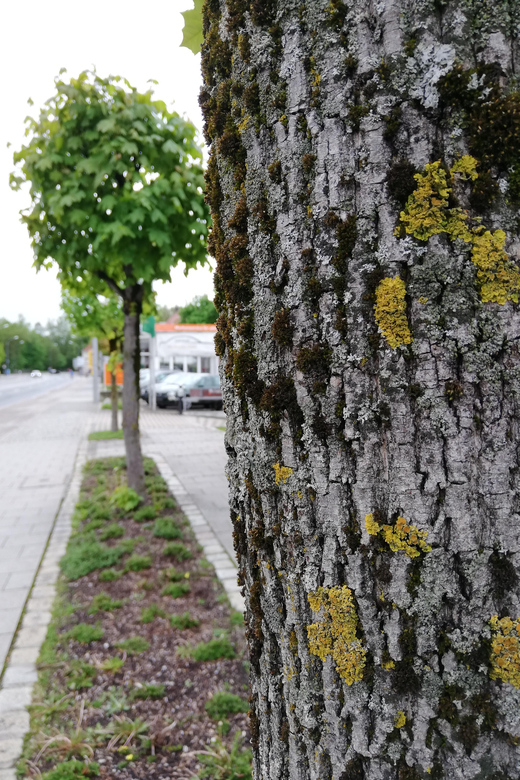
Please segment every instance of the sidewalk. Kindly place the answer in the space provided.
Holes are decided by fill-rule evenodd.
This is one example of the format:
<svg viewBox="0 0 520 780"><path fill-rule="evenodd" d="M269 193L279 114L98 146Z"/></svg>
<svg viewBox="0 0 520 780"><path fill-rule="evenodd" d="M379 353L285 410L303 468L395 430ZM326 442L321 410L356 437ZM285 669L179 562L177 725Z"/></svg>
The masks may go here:
<svg viewBox="0 0 520 780"><path fill-rule="evenodd" d="M63 497L72 473L78 446L84 438L91 419L98 414L91 400L92 396L89 382L78 377L67 386L35 400L12 405L0 410L0 673L2 668Z"/></svg>

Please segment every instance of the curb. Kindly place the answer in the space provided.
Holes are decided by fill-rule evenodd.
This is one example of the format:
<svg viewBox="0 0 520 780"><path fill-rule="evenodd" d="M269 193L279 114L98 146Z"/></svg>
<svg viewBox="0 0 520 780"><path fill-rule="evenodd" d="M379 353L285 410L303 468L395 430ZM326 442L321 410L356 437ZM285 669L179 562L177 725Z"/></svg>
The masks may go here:
<svg viewBox="0 0 520 780"><path fill-rule="evenodd" d="M32 689L37 677L36 663L51 617L51 609L55 596L55 585L59 572L59 562L65 551L71 529L71 518L79 496L82 468L86 459L87 447L86 438L78 448L72 476L60 508L25 608L20 628L17 633L3 677L0 692L0 780L16 780L15 764L22 751L24 737L29 728L29 714L26 708L31 702Z"/></svg>
<svg viewBox="0 0 520 780"><path fill-rule="evenodd" d="M193 502L189 494L182 485L162 455L149 452L148 456L154 459L161 475L167 484L170 491L177 501L180 508L188 519L198 542L201 546L207 560L214 566L216 574L223 586L233 609L243 612L245 608L244 598L241 594L237 579L238 570L234 561L230 558L201 512Z"/></svg>

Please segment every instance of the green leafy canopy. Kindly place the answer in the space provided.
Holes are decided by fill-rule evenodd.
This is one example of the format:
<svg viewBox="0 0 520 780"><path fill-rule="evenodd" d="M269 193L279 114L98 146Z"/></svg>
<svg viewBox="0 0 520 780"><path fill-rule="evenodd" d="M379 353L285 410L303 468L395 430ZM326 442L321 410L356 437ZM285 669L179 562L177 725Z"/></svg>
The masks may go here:
<svg viewBox="0 0 520 780"><path fill-rule="evenodd" d="M121 77L100 78L95 72L85 71L68 83L58 78L55 83L56 93L45 105L37 119L28 118L28 144L13 156L19 171L11 176L11 186L16 190L27 180L30 184L32 207L21 215L32 239L36 267L48 266L53 259L59 267L60 281L74 290L76 278L84 272L103 281L116 293L121 294L125 288L141 286L146 297L150 293L152 280L169 280L171 267L183 260L188 270L206 262L205 241L208 229L209 215L203 199L203 175L200 150L195 141L195 128L191 123L170 112L162 101L154 100L151 91L141 94Z"/></svg>

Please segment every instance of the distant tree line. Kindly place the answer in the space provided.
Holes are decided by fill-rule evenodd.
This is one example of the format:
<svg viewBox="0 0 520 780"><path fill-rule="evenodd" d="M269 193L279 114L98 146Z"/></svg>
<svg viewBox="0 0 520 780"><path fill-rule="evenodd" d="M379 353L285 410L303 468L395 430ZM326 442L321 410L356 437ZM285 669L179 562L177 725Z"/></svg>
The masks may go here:
<svg viewBox="0 0 520 780"><path fill-rule="evenodd" d="M33 327L21 317L15 323L0 317L0 365L4 372L6 363L6 345L9 340L9 358L11 371L26 370L46 370L50 367L61 370L72 367L73 358L80 354L88 339L73 334L69 322L65 316L61 316L55 321L48 321L45 327L38 322Z"/></svg>

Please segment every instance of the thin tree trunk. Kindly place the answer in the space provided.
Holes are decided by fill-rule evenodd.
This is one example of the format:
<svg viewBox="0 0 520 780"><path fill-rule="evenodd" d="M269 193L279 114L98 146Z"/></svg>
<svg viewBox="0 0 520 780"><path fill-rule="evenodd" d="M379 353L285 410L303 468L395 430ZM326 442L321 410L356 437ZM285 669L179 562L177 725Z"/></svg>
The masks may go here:
<svg viewBox="0 0 520 780"><path fill-rule="evenodd" d="M217 346L228 425L226 435L231 508L245 602L251 660L251 724L255 780L440 780L507 780L520 777L520 509L518 433L520 387L518 270L504 254L518 252L520 101L513 70L519 42L517 3L301 0L205 0L202 66L205 82L201 98L211 152L206 182L214 221L210 251L216 258Z"/></svg>
<svg viewBox="0 0 520 780"><path fill-rule="evenodd" d="M111 391L110 395L111 401L111 431L116 432L118 429L118 406L119 400L118 395L117 380L116 376L117 368L115 365L114 370L110 372L110 387ZM110 358L112 359L118 348L118 342L114 339L109 339L109 344Z"/></svg>
<svg viewBox="0 0 520 780"><path fill-rule="evenodd" d="M118 431L118 406L119 400L116 376L116 371L110 372L111 390L110 399L111 397L111 431L115 432Z"/></svg>
<svg viewBox="0 0 520 780"><path fill-rule="evenodd" d="M127 473L128 485L140 494L144 493L144 469L140 442L139 423L139 369L140 363L139 330L142 301L142 289L138 284L126 289L123 301L124 313L124 332L123 365L124 380L123 387L123 427L127 466Z"/></svg>

